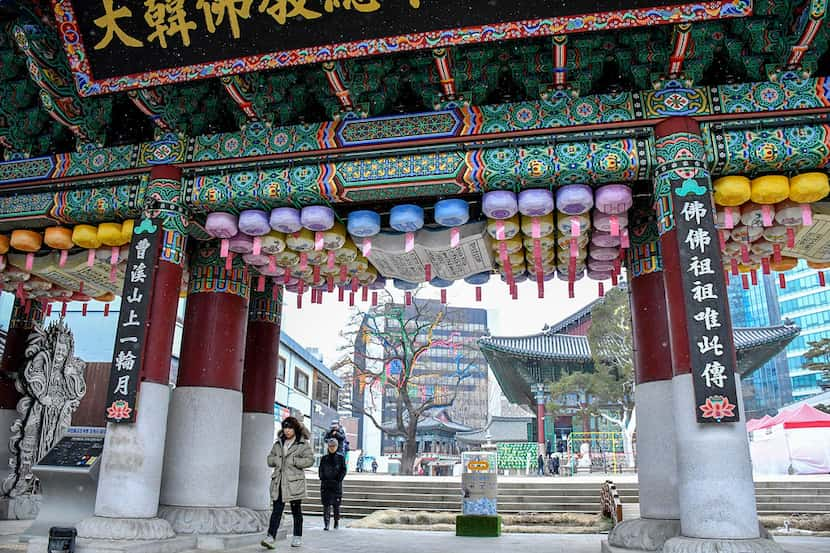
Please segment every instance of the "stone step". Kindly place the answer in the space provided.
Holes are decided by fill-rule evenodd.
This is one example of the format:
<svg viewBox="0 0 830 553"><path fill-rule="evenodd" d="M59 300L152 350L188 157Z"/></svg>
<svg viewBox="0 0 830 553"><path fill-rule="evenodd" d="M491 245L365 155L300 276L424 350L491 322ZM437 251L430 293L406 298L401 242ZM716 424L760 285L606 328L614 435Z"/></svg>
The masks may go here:
<svg viewBox="0 0 830 553"><path fill-rule="evenodd" d="M461 493L460 487L457 489L441 490L429 493L411 490L356 490L348 488L344 489L344 496L365 498L397 497L403 496L426 499L444 496L458 497ZM598 490L582 490L573 492L560 490L553 491L547 490L538 490L531 493L524 493L518 494L499 489L499 498L507 497L560 498L571 497L594 498L599 496ZM636 498L640 495L636 492L620 492L620 498ZM309 487L314 491L317 487Z"/></svg>

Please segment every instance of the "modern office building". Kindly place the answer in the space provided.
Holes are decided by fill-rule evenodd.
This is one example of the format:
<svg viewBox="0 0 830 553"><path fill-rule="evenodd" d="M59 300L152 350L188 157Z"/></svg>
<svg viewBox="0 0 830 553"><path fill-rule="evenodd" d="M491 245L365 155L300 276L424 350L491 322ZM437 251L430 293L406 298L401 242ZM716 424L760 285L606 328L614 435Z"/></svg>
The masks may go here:
<svg viewBox="0 0 830 553"><path fill-rule="evenodd" d="M802 355L811 348L808 343L830 337L830 287L821 287L814 270L807 268L805 261L800 261L798 267L786 274L786 287L782 288L776 275L758 275L758 285L744 289L741 279L732 277L728 289L731 314L734 327L776 325L788 318L801 328L800 335L789 344L786 349L744 380L742 388L748 417L757 417L776 412L779 408L792 402L805 399L822 391L821 373L804 368L807 362Z"/></svg>

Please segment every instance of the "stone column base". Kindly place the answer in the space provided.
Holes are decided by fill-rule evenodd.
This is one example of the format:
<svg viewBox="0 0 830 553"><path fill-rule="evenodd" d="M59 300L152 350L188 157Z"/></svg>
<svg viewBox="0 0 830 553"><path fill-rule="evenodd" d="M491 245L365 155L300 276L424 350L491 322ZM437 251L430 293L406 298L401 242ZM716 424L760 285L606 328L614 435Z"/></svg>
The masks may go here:
<svg viewBox="0 0 830 553"><path fill-rule="evenodd" d="M263 523L263 518L258 512L251 509L236 507L190 507L161 505L159 509L159 516L169 522L176 534L220 534L224 535L261 533L267 530L267 523Z"/></svg>
<svg viewBox="0 0 830 553"><path fill-rule="evenodd" d="M129 540L133 541L140 540L162 540L174 538L176 534L168 521L160 518L151 518L147 519L137 518L112 518L95 516L82 521L77 525L78 537L81 538L107 540Z"/></svg>
<svg viewBox="0 0 830 553"><path fill-rule="evenodd" d="M681 532L680 521L675 519L656 519L638 518L624 521L616 525L609 534L607 542L603 542L602 549L603 553L644 552L661 551L667 540L679 536Z"/></svg>
<svg viewBox="0 0 830 553"><path fill-rule="evenodd" d="M777 543L771 539L746 539L742 540L732 539L702 539L680 536L667 540L663 548L663 553L784 553L784 549Z"/></svg>

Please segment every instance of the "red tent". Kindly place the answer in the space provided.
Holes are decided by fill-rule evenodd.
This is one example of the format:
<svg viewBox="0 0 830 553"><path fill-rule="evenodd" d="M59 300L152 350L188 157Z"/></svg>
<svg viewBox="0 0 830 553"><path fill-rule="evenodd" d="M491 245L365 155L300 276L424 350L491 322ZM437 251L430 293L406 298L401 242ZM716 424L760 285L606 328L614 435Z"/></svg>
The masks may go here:
<svg viewBox="0 0 830 553"><path fill-rule="evenodd" d="M777 415L765 421L761 418L757 424L747 430L759 430L783 424L785 429L798 428L818 428L825 427L830 428L830 414L825 413L807 404L802 404L795 408L787 410L783 410Z"/></svg>

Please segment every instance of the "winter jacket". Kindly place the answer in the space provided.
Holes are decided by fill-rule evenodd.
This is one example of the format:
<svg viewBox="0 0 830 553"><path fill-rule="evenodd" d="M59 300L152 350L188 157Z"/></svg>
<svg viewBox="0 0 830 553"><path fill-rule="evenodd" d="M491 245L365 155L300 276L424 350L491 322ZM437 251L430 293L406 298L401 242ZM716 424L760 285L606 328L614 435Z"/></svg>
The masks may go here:
<svg viewBox="0 0 830 553"><path fill-rule="evenodd" d="M281 432L278 439L275 443L267 459L268 466L273 468L270 491L272 501L278 501L281 489L283 502L305 499L306 494L306 481L304 469L311 467L314 462L314 455L311 447L307 439L298 437L287 451L283 452L284 437Z"/></svg>
<svg viewBox="0 0 830 553"><path fill-rule="evenodd" d="M321 457L318 471L321 487L321 494L324 496L336 496L338 497L342 495L342 482L346 475L347 469L345 459L343 456L337 453L328 453Z"/></svg>

